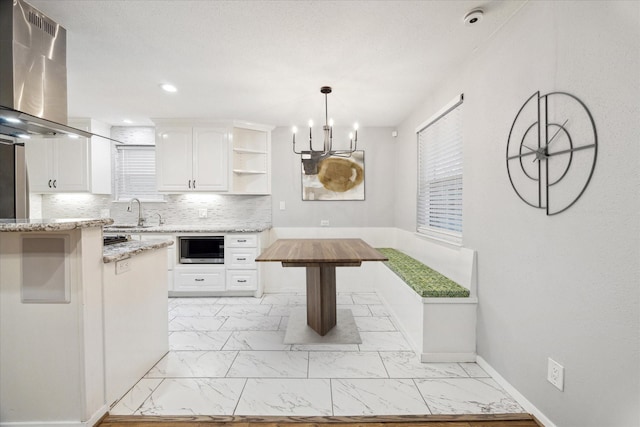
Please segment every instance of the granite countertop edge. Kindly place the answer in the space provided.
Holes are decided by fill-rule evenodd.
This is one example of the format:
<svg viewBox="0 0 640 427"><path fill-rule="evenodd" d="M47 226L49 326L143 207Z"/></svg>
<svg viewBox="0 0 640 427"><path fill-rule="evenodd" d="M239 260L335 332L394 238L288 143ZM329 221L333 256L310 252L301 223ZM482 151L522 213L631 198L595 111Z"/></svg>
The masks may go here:
<svg viewBox="0 0 640 427"><path fill-rule="evenodd" d="M120 229L117 224L104 229L105 233L122 233L135 234L158 233L255 233L264 231L269 229L273 226L264 224L266 225L244 226L235 226L231 225L227 226L188 225L166 225L158 226L136 227L126 226Z"/></svg>
<svg viewBox="0 0 640 427"><path fill-rule="evenodd" d="M31 232L54 231L64 231L82 228L99 227L107 226L113 224L113 219L109 218L79 218L75 219L28 219L6 220L0 220L0 232Z"/></svg>
<svg viewBox="0 0 640 427"><path fill-rule="evenodd" d="M149 251L159 249L170 246L174 244L174 240L162 240L159 239L155 240L146 240L142 241L136 240L132 240L125 242L105 246L103 250L103 263L110 263L129 258L138 254Z"/></svg>

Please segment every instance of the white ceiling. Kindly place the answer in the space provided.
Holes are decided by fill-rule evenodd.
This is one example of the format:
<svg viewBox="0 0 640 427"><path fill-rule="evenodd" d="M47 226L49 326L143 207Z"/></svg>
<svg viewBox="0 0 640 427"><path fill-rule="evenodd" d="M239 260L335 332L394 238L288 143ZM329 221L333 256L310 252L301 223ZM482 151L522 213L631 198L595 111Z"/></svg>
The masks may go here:
<svg viewBox="0 0 640 427"><path fill-rule="evenodd" d="M141 125L152 125L151 118L186 118L231 119L286 126L297 124L303 127L310 117L317 123L324 122L324 99L319 90L324 85L333 86L333 93L329 97L329 115L336 120L336 125L358 122L364 126L396 126L427 98L428 92L497 31L526 1L217 1L163 0L159 1L125 0L26 0L67 29L68 109L70 117L92 117L119 126L126 117ZM482 21L473 26L464 26L464 14L480 6L485 12ZM159 83L170 82L179 88L176 94L160 91Z"/></svg>

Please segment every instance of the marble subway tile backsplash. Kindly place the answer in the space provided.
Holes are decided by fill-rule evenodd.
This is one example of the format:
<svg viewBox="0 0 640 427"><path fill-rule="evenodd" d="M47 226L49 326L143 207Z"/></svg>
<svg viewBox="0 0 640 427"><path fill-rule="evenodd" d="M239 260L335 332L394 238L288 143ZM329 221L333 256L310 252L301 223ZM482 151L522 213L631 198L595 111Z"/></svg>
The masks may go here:
<svg viewBox="0 0 640 427"><path fill-rule="evenodd" d="M161 215L167 225L193 225L240 226L271 225L271 196L218 195L214 194L181 194L179 195L167 195L164 202L142 202L143 210L147 225L157 225L159 219L157 213ZM42 195L41 211L44 218L79 218L108 217L113 218L116 224L136 224L138 216L138 204L134 203L131 212L127 212L128 202L113 202L111 195L69 194ZM200 218L202 210L206 211L206 218Z"/></svg>

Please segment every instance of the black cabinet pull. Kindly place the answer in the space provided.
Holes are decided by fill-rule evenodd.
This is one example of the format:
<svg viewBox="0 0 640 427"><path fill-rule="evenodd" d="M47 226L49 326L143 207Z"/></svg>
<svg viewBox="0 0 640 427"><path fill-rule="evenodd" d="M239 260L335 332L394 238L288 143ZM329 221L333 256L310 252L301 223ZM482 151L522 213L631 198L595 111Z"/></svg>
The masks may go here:
<svg viewBox="0 0 640 427"><path fill-rule="evenodd" d="M240 283L245 283L248 281L245 279L238 279L237 282Z"/></svg>
<svg viewBox="0 0 640 427"><path fill-rule="evenodd" d="M188 188L191 188L191 180L189 180L188 183Z"/></svg>
<svg viewBox="0 0 640 427"><path fill-rule="evenodd" d="M248 240L244 239L238 239L237 242L242 243L246 242Z"/></svg>
<svg viewBox="0 0 640 427"><path fill-rule="evenodd" d="M51 188L52 188L52 180L49 180L48 183L48 187Z"/></svg>
<svg viewBox="0 0 640 427"><path fill-rule="evenodd" d="M56 188L57 188L57 180L53 180L53 187Z"/></svg>
<svg viewBox="0 0 640 427"><path fill-rule="evenodd" d="M197 188L196 187L196 182L197 181L193 180L193 189Z"/></svg>
<svg viewBox="0 0 640 427"><path fill-rule="evenodd" d="M243 258L237 258L238 261L245 261L246 259L246 257L241 257Z"/></svg>
<svg viewBox="0 0 640 427"><path fill-rule="evenodd" d="M202 278L196 278L195 281L200 282L204 281L204 279Z"/></svg>

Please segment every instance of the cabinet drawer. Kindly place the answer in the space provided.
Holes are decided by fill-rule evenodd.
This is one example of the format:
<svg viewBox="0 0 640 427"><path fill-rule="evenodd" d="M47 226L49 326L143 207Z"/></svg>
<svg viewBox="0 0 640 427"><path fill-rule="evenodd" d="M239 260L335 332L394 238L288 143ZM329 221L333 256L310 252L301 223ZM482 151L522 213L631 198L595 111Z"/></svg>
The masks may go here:
<svg viewBox="0 0 640 427"><path fill-rule="evenodd" d="M247 270L245 271L227 271L227 279L226 290L257 290L257 272L254 270Z"/></svg>
<svg viewBox="0 0 640 427"><path fill-rule="evenodd" d="M257 248L229 248L225 250L225 264L228 269L255 269L256 267L255 259L257 256Z"/></svg>
<svg viewBox="0 0 640 427"><path fill-rule="evenodd" d="M225 247L257 247L257 235L228 235L226 236Z"/></svg>
<svg viewBox="0 0 640 427"><path fill-rule="evenodd" d="M192 269L176 268L174 271L174 291L195 290L225 290L225 271L224 267L214 268L207 269Z"/></svg>

